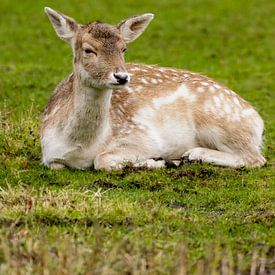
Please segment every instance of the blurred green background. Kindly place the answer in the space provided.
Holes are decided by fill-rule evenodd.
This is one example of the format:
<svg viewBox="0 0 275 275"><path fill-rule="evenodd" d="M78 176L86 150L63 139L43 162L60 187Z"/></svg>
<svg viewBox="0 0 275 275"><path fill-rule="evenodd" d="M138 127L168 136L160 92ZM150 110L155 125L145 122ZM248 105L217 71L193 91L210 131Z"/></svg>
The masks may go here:
<svg viewBox="0 0 275 275"><path fill-rule="evenodd" d="M1 102L6 99L9 106L16 107L17 113L32 102L41 111L55 85L71 71L71 51L68 45L57 38L43 10L46 5L74 18L81 23L85 23L98 19L111 23L116 23L123 19L133 15L150 12L155 14L155 18L143 35L130 46L127 55L128 62L141 62L183 68L204 73L219 80L238 92L255 105L265 115L264 108L271 108L274 89L275 25L275 2L269 0L247 1L226 1L204 0L168 1L164 0L156 1L107 1L61 1L14 1L2 0L0 4L0 64ZM262 96L269 100L262 102Z"/></svg>

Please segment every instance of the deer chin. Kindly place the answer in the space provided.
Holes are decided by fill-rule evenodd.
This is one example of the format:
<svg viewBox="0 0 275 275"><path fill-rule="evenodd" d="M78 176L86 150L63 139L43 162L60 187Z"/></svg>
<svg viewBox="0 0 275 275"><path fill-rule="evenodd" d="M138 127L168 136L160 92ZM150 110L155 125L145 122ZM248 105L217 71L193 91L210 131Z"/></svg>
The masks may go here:
<svg viewBox="0 0 275 275"><path fill-rule="evenodd" d="M115 83L112 82L108 84L107 87L111 89L120 89L125 87L129 84L127 83L123 84Z"/></svg>

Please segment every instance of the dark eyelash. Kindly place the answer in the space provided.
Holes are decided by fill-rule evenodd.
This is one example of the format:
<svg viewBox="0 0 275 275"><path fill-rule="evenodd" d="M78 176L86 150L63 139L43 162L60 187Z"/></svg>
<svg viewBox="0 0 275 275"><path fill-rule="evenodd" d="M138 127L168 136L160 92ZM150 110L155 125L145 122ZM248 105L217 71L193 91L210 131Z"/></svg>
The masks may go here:
<svg viewBox="0 0 275 275"><path fill-rule="evenodd" d="M84 49L85 53L89 54L92 53L96 55L98 54L92 50L87 48L88 49Z"/></svg>

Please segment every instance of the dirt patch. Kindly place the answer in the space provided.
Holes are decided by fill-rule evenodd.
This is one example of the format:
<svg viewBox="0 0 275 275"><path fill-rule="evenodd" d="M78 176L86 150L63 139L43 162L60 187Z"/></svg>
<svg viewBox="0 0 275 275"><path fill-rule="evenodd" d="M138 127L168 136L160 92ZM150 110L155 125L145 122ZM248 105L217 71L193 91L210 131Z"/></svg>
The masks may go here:
<svg viewBox="0 0 275 275"><path fill-rule="evenodd" d="M149 168L145 166L139 167L135 167L130 163L126 165L120 170L117 170L114 175L118 177L119 178L123 178L132 173L139 173L151 171L154 169L150 168Z"/></svg>
<svg viewBox="0 0 275 275"><path fill-rule="evenodd" d="M184 168L186 169L182 169L175 171L173 171L169 173L170 175L173 179L177 179L186 178L192 180L196 179L207 180L212 177L216 175L217 174L213 171L209 169L201 168L201 169L196 171L189 169L188 169Z"/></svg>
<svg viewBox="0 0 275 275"><path fill-rule="evenodd" d="M113 188L115 189L120 188L117 183L114 182L106 179L97 179L99 180L95 180L93 183L93 186L104 188L108 189Z"/></svg>

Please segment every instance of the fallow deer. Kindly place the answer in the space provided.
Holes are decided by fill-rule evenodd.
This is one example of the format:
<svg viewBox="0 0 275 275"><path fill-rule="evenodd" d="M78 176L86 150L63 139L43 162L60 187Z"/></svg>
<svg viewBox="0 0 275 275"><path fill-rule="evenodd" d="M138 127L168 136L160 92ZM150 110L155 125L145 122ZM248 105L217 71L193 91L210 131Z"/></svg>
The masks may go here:
<svg viewBox="0 0 275 275"><path fill-rule="evenodd" d="M93 167L97 169L117 169L129 162L135 166L164 167L164 159L174 160L184 157L191 161L195 160L218 165L236 167L240 166L257 167L265 165L265 159L261 153L262 135L264 126L261 118L254 108L233 91L205 76L184 70L140 64L125 64L124 55L127 45L141 35L154 16L149 13L127 19L115 26L96 21L85 25L78 24L71 18L49 8L44 8L58 36L70 44L73 51L73 73L58 85L50 99L46 109L41 129L41 140L44 164L52 169L59 169L65 166L82 169Z"/></svg>

